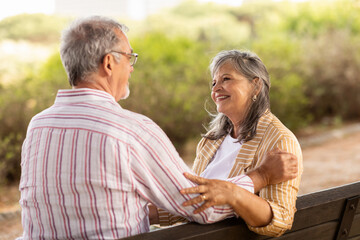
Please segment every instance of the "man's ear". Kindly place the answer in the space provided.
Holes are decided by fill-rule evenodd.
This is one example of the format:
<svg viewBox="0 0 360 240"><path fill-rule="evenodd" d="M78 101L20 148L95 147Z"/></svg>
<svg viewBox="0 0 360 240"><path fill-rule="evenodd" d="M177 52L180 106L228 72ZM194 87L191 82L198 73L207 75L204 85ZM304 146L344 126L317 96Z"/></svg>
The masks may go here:
<svg viewBox="0 0 360 240"><path fill-rule="evenodd" d="M109 76L113 75L112 74L113 67L114 61L114 57L110 54L106 54L103 59L102 64L101 62L101 67L105 74Z"/></svg>

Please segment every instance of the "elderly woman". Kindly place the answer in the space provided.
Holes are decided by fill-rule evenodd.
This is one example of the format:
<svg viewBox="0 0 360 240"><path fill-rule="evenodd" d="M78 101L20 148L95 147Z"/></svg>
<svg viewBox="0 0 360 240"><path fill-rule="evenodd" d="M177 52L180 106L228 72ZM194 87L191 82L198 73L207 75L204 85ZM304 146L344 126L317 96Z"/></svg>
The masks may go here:
<svg viewBox="0 0 360 240"><path fill-rule="evenodd" d="M201 176L186 175L189 179L201 185L194 188L184 189L180 192L185 194L194 193L200 193L201 195L185 203L187 205L203 202L205 203L195 211L200 212L213 205L228 204L232 206L234 210L248 225L251 230L259 234L274 236L279 236L291 228L295 211L295 204L299 187L302 170L302 155L300 146L294 134L283 125L278 118L271 113L269 96L270 82L269 75L265 66L256 54L246 51L231 50L220 52L214 57L210 66L212 81L211 97L217 107L218 114L211 121L209 130L198 144L196 157L193 168L194 172ZM258 195L242 190L224 181L211 179L227 179L248 172L261 164L267 152L276 148L297 155L299 170L296 178L277 184L269 185L261 189Z"/></svg>

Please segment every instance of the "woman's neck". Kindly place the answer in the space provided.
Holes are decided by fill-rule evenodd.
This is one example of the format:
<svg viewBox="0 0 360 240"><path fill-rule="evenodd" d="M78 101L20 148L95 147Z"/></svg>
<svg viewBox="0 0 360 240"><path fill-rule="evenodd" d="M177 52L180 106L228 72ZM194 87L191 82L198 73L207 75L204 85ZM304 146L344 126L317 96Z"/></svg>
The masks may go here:
<svg viewBox="0 0 360 240"><path fill-rule="evenodd" d="M239 133L241 129L241 123L243 120L244 119L239 119L238 116L239 116L238 114L237 118L230 118L228 115L229 120L230 120L232 125L232 129L230 133L230 134L233 138L237 138L239 137Z"/></svg>
<svg viewBox="0 0 360 240"><path fill-rule="evenodd" d="M230 136L237 139L239 136L239 131L240 127L233 125L233 128L231 132L230 131Z"/></svg>

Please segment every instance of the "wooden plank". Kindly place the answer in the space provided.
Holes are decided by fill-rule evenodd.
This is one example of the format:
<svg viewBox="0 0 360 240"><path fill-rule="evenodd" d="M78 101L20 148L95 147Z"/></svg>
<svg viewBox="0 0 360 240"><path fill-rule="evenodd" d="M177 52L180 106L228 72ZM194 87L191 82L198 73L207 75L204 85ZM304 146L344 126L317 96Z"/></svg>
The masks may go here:
<svg viewBox="0 0 360 240"><path fill-rule="evenodd" d="M220 238L229 239L237 239L239 238L253 240L260 240L270 238L266 236L261 236L249 231L243 220L239 219L231 218L217 223L204 225L196 223L189 223L164 229L138 235L124 239L139 240L154 240L161 239L159 240L176 239L222 239Z"/></svg>
<svg viewBox="0 0 360 240"><path fill-rule="evenodd" d="M234 240L248 239L251 240L262 240L267 238L269 237L258 235L248 230L244 222L243 224L239 225L235 225L228 228L221 230L217 229L219 230L214 229L208 232L202 232L198 234L182 238L182 239L187 240L204 240L202 239L211 240L225 239Z"/></svg>
<svg viewBox="0 0 360 240"><path fill-rule="evenodd" d="M298 211L295 215L293 226L292 230L295 231L304 228L308 226L317 225L326 222L332 221L338 219L342 216L344 207L346 202L346 199L360 194L360 182L354 183L335 188L333 188L318 192L310 194L299 196L297 202L297 207Z"/></svg>
<svg viewBox="0 0 360 240"><path fill-rule="evenodd" d="M203 225L195 223L190 223L140 235L128 239L136 240L141 239L147 240L154 239L222 239L220 238L229 239L235 239L239 238L251 240L256 240L269 239L269 237L258 235L248 230L243 220L234 218L228 219L218 223L207 225ZM302 236L304 230L309 235L311 230L307 229L320 223L326 223L332 220L337 220L340 216L345 200L342 201L338 201L334 203L328 203L316 208L305 209L305 210L300 209L295 218L294 226L291 232L298 231L299 236ZM327 229L321 232L321 227L319 226L317 231L320 231L321 235L324 232L331 235L335 233L337 229L337 226L331 231ZM283 236L288 236L288 232ZM334 223L338 225L337 221Z"/></svg>
<svg viewBox="0 0 360 240"><path fill-rule="evenodd" d="M333 239L339 225L339 219L341 219L347 197L348 198L360 195L360 182L351 184L314 193L301 196L298 197L297 206L298 210L296 214L292 230L288 232L283 236L277 239ZM243 220L234 218L227 219L218 223L207 225L202 225L195 223L190 223L165 229L125 238L129 240L148 240L169 239L173 240L178 239L190 239L194 240L199 239L241 239L254 240L273 239L269 237L258 235L248 230ZM357 213L354 225L354 231L351 227L351 236L356 239L359 230L359 218ZM321 236L332 236L325 238ZM356 211L359 212L359 206Z"/></svg>
<svg viewBox="0 0 360 240"><path fill-rule="evenodd" d="M360 240L360 235L356 236L353 237L347 239L349 240Z"/></svg>
<svg viewBox="0 0 360 240"><path fill-rule="evenodd" d="M327 203L335 201L342 199L346 199L357 195L360 195L360 182L357 182L349 184L333 188L331 188L317 192L299 196L298 199L301 200L297 202L297 208L300 209L305 209L313 207L318 205L322 205L323 203Z"/></svg>
<svg viewBox="0 0 360 240"><path fill-rule="evenodd" d="M336 236L337 230L336 232L339 223L336 221L331 221L333 222L329 222L315 226L304 229L303 229L299 231L290 232L280 237L276 238L278 240L302 240L307 239L312 240L316 239L317 240L325 240L332 239Z"/></svg>
<svg viewBox="0 0 360 240"><path fill-rule="evenodd" d="M322 205L318 205L310 208L306 207L305 209L299 209L295 214L292 230L295 231L312 226L321 224L321 223L333 221L339 219L342 215L344 205L346 199L341 199L343 200L338 200L334 202L329 202ZM301 198L298 199L301 201Z"/></svg>
<svg viewBox="0 0 360 240"><path fill-rule="evenodd" d="M338 229L338 232L336 240L347 240L349 233L351 229L352 225L354 219L360 196L354 196L356 197L347 198L346 203L342 217L339 219L340 225Z"/></svg>
<svg viewBox="0 0 360 240"><path fill-rule="evenodd" d="M355 215L355 216L350 230L349 237L351 237L355 236L360 235L360 214L359 214Z"/></svg>

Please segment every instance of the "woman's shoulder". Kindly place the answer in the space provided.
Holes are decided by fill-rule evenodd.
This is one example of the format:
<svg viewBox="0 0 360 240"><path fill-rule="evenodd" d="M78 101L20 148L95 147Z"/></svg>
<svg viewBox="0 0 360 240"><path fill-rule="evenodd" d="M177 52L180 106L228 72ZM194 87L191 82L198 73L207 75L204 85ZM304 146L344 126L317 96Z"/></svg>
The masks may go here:
<svg viewBox="0 0 360 240"><path fill-rule="evenodd" d="M217 140L212 140L208 138L204 137L203 136L199 142L198 141L197 149L199 150L203 148L208 145L213 145L213 143Z"/></svg>
<svg viewBox="0 0 360 240"><path fill-rule="evenodd" d="M203 148L206 152L207 151L217 150L223 141L225 137L224 135L223 137L222 137L218 139L211 139L204 137L203 136L197 145L197 152L200 152Z"/></svg>
<svg viewBox="0 0 360 240"><path fill-rule="evenodd" d="M279 118L277 118L273 113L269 113L271 114L271 120L268 127L266 132L269 134L275 134L280 136L283 138L287 138L297 140L297 139L293 132L284 125Z"/></svg>
<svg viewBox="0 0 360 240"><path fill-rule="evenodd" d="M297 155L299 160L302 161L301 147L299 142L297 138L294 133L283 124L275 115L271 114L272 115L265 133L262 138L261 144L261 148L268 149L265 151L271 150L275 148L279 148L285 151L290 152Z"/></svg>

